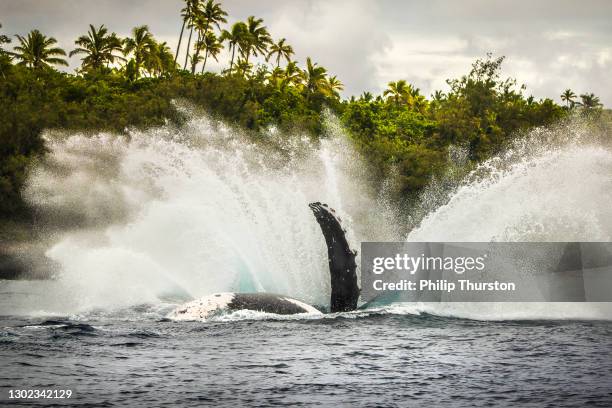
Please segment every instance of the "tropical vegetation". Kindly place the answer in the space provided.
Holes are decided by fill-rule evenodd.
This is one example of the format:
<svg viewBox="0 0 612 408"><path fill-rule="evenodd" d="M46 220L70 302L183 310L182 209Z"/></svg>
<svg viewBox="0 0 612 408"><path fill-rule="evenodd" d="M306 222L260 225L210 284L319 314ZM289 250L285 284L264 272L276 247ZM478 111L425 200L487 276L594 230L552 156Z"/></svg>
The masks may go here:
<svg viewBox="0 0 612 408"><path fill-rule="evenodd" d="M171 122L180 125L185 119L172 101L184 100L204 109L211 115L245 129L256 137L272 126L287 133L304 132L315 138L324 137L325 112L330 111L339 118L360 155L368 162L373 180L393 180L397 200L413 199L436 175L443 174L449 165L450 146L461 146L467 151L469 163L475 164L495 154L524 130L553 123L573 112L593 113L601 111L602 105L598 97L591 93L576 95L570 88L561 95L562 107L550 99L536 100L512 79L500 76L503 57L488 56L475 62L470 72L460 78L448 80L448 92L436 91L428 98L415 86L402 79L390 82L380 95L364 92L360 97L342 98L343 82L308 56L303 65L294 59L295 51L286 38L274 39L262 19L252 16L227 26L227 13L216 0L185 0L185 6L181 11L176 50L157 40L147 25L135 26L127 38L122 38L104 25L89 25L86 33L78 37L68 53L57 45L57 40L35 29L24 35L10 36L0 33L0 212L4 217L28 216L29 212L21 194L31 163L46 154L42 131L55 128L73 130L111 130L120 133L131 127L145 128ZM68 65L67 58L79 58L80 64L74 75L56 69ZM221 66L220 73L210 72L211 59Z"/></svg>

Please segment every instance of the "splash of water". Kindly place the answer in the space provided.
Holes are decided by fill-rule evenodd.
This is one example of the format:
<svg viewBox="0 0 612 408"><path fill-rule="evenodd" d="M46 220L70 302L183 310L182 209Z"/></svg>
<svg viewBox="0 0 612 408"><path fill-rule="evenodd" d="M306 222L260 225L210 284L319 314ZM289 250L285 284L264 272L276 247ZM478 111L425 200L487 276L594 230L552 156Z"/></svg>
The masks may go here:
<svg viewBox="0 0 612 408"><path fill-rule="evenodd" d="M612 151L598 143L593 142L587 125L583 123L572 123L550 129L536 129L526 138L518 140L510 149L478 166L455 188L445 191L446 199L445 203L427 214L418 227L409 232L407 239L413 241L535 242L558 241L610 241L612 234L612 207L609 202L612 189ZM423 206L434 207L429 203L424 201ZM424 197L429 198L433 196L427 192ZM435 185L430 187L430 191L436 189Z"/></svg>
<svg viewBox="0 0 612 408"><path fill-rule="evenodd" d="M425 208L433 208L407 236L408 241L485 242L493 241L508 242L523 242L610 241L612 237L612 207L610 203L612 188L612 150L594 137L588 124L576 121L548 129L535 129L528 137L518 140L510 149L480 165L455 187L444 191L434 184L423 194L424 200L420 205ZM493 304L479 303L408 305L401 310L480 319L587 318L612 319L612 303L598 303L499 303Z"/></svg>
<svg viewBox="0 0 612 408"><path fill-rule="evenodd" d="M153 303L166 296L191 298L224 291L264 291L289 295L313 304L327 304L330 290L326 248L322 234L307 205L314 201L326 202L336 209L345 222L349 238L357 248L361 240L394 240L386 213L360 180L362 169L356 155L333 124L329 128L330 135L319 143L298 135L288 136L271 131L264 142L252 143L247 135L205 118L195 116L183 129L164 127L144 132L133 132L128 139L105 133L93 136L78 134L49 138L50 157L32 176L26 195L43 217L71 227L53 237L47 255L61 266L56 278L61 283L60 298L69 300L67 309L118 308L141 303Z"/></svg>
<svg viewBox="0 0 612 408"><path fill-rule="evenodd" d="M324 240L306 204L320 200L334 206L344 220L350 242L397 240L402 226L389 202L373 194L367 187L365 169L333 118L328 119L328 137L319 143L298 135L282 135L272 129L263 141L253 143L247 135L200 116L194 115L180 130L169 126L142 132L133 132L126 138L108 134L89 136L79 134L49 135L50 158L36 169L30 181L26 196L48 223L63 228L49 236L47 256L61 265L52 287L41 291L37 304L48 300L46 308L67 311L120 308L142 303L158 303L167 296L187 299L221 291L269 291L295 297L312 304L325 304L329 297L329 280ZM548 130L537 130L505 152L481 165L454 188L434 183L424 195L420 210L427 215L405 238L414 241L608 241L612 233L612 207L608 205L612 182L612 150L587 140L588 128L580 124ZM456 304L395 306L389 312L408 313L426 312L475 318L611 317L610 308L585 304L558 305Z"/></svg>

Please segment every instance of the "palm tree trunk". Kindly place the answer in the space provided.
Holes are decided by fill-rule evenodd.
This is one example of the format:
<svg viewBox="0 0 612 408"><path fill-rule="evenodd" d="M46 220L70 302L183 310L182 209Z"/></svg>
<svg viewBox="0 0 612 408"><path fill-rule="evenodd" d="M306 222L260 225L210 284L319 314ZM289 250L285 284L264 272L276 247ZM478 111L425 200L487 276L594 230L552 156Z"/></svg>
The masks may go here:
<svg viewBox="0 0 612 408"><path fill-rule="evenodd" d="M191 40L193 32L193 26L190 31L190 34L188 38L187 50L185 59L184 66L183 70L185 70L187 66L190 50Z"/></svg>
<svg viewBox="0 0 612 408"><path fill-rule="evenodd" d="M278 54L277 59L277 70L280 66L280 54Z"/></svg>
<svg viewBox="0 0 612 408"><path fill-rule="evenodd" d="M203 74L205 72L205 68L207 61L208 54L208 50L206 50L205 53L205 55L202 68L201 73Z"/></svg>
<svg viewBox="0 0 612 408"><path fill-rule="evenodd" d="M232 48L232 54L231 58L230 65L229 73L231 74L233 67L233 63L235 55L235 50L236 46L235 44Z"/></svg>
<svg viewBox="0 0 612 408"><path fill-rule="evenodd" d="M177 47L175 56L174 61L175 66L176 64L181 44L183 34L185 25L186 24L186 20L184 18L183 22L179 38L178 46Z"/></svg>
<svg viewBox="0 0 612 408"><path fill-rule="evenodd" d="M202 36L202 34L199 30L198 33L198 38L196 44L196 48L192 64L192 74L195 74L195 70L196 68L197 62L196 62L199 55L200 49L200 43Z"/></svg>

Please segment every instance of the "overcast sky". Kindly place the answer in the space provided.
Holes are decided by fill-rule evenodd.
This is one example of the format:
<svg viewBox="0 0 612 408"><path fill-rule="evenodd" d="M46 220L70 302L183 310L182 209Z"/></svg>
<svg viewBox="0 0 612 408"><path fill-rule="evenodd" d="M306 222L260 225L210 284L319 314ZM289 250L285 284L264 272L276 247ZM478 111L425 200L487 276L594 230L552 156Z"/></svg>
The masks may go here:
<svg viewBox="0 0 612 408"><path fill-rule="evenodd" d="M295 58L302 64L308 55L342 80L346 88L344 95L359 94L366 90L379 93L390 80L405 79L419 87L427 96L435 89L446 89L445 79L459 76L469 71L471 63L488 52L507 56L504 71L528 86L527 92L539 98L548 97L558 100L563 89L572 88L576 93L595 92L609 108L612 104L612 1L606 0L460 0L408 1L404 0L222 0L223 7L228 11L230 23L253 15L263 18L274 39L285 36L296 52ZM174 50L177 43L180 24L179 11L182 6L181 0L0 0L0 23L4 24L0 32L6 34L24 34L34 27L55 37L64 49L71 50L75 37L86 32L88 23L103 24L121 35L127 35L133 26L147 24L157 38L168 42ZM212 69L218 70L227 66L229 60L223 55L218 65L211 65ZM76 57L71 60L73 69L79 62Z"/></svg>

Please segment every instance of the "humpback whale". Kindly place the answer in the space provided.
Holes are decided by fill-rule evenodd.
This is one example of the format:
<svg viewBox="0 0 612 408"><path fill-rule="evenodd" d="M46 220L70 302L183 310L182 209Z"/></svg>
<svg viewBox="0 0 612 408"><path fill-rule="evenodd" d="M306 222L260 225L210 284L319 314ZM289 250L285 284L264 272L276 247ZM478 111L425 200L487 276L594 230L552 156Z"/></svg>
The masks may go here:
<svg viewBox="0 0 612 408"><path fill-rule="evenodd" d="M333 313L356 310L360 292L357 280L355 257L357 253L350 248L340 219L332 208L319 202L308 204L323 232L327 247L331 286L331 293L329 311ZM190 302L180 306L170 313L169 317L176 320L204 320L220 312L233 312L243 310L247 310L286 315L305 313L314 314L322 314L319 310L303 302L286 296L268 293L216 293Z"/></svg>

